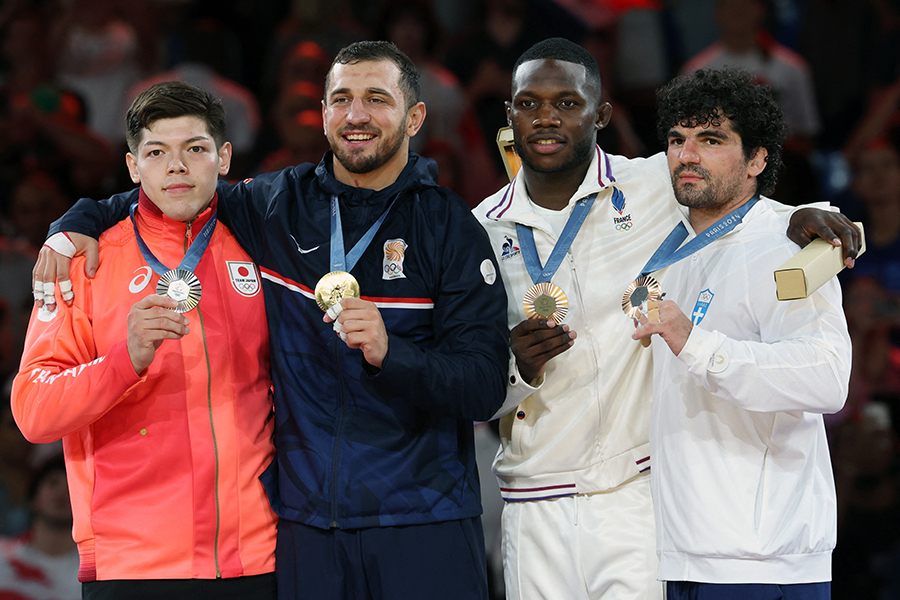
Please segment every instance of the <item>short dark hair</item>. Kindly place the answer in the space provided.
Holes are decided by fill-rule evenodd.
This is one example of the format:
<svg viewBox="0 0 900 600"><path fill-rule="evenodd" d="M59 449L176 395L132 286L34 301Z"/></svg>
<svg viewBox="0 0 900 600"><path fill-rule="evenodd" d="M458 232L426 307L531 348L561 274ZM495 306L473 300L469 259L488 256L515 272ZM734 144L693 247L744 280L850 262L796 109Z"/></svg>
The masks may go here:
<svg viewBox="0 0 900 600"><path fill-rule="evenodd" d="M419 72L414 62L392 43L385 41L362 41L351 44L340 50L333 61L326 77L326 95L330 84L331 72L336 64L353 64L370 61L389 61L394 63L400 71L400 78L399 85L405 100L405 106L407 110L420 101L420 92ZM327 105L327 95L325 99Z"/></svg>
<svg viewBox="0 0 900 600"><path fill-rule="evenodd" d="M126 141L131 153L137 152L143 129L149 129L157 120L187 116L194 116L203 120L218 149L225 141L226 130L225 113L221 101L202 89L180 81L171 81L155 84L140 94L133 102L126 115Z"/></svg>
<svg viewBox="0 0 900 600"><path fill-rule="evenodd" d="M513 80L517 70L523 63L534 60L551 59L582 65L585 69L587 83L596 87L599 102L601 87L601 78L598 64L592 55L581 46L567 39L559 37L546 39L533 45L520 56L513 67Z"/></svg>
<svg viewBox="0 0 900 600"><path fill-rule="evenodd" d="M787 129L782 112L768 87L755 84L750 73L742 69L726 68L722 69L702 69L690 74L677 77L657 91L658 114L657 131L661 141L666 145L669 132L673 126L690 127L721 124L727 117L733 128L741 137L744 157L749 160L759 148L767 149L766 168L757 177L757 194L768 195L774 191L778 173L782 167L782 151Z"/></svg>

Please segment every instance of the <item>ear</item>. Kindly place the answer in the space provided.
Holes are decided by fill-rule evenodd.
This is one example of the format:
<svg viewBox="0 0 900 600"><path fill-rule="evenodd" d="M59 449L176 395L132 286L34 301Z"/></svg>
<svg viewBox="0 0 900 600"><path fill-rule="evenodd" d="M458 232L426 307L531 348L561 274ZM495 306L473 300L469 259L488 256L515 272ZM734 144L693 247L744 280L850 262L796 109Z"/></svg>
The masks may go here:
<svg viewBox="0 0 900 600"><path fill-rule="evenodd" d="M322 117L324 134L327 136L327 120L326 116L327 106L324 99L321 101L322 105Z"/></svg>
<svg viewBox="0 0 900 600"><path fill-rule="evenodd" d="M423 124L426 116L426 108L424 102L419 102L408 109L407 115L406 133L409 138L415 136Z"/></svg>
<svg viewBox="0 0 900 600"><path fill-rule="evenodd" d="M595 128L598 130L605 128L608 124L611 118L612 112L612 107L610 103L606 102L602 102L598 107L595 123Z"/></svg>
<svg viewBox="0 0 900 600"><path fill-rule="evenodd" d="M767 165L767 160L768 152L766 148L761 147L756 149L754 156L748 161L748 175L751 177L756 177L763 172Z"/></svg>
<svg viewBox="0 0 900 600"><path fill-rule="evenodd" d="M218 154L220 162L219 171L219 175L225 176L229 173L232 156L232 145L227 141L222 144L218 151Z"/></svg>
<svg viewBox="0 0 900 600"><path fill-rule="evenodd" d="M505 101L505 106L507 119L507 123L511 128L512 124L511 119L512 103L511 101Z"/></svg>
<svg viewBox="0 0 900 600"><path fill-rule="evenodd" d="M137 160L133 154L129 152L126 155L126 163L131 179L135 184L139 184L141 180L140 177L137 166Z"/></svg>

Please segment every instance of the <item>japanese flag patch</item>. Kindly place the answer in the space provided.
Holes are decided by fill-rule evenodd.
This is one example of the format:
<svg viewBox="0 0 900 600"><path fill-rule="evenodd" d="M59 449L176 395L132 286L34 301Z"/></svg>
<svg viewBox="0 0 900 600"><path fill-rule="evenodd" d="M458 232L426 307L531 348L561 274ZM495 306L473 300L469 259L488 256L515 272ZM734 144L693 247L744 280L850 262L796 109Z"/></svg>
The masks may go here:
<svg viewBox="0 0 900 600"><path fill-rule="evenodd" d="M255 296L260 290L260 279L256 267L252 262L234 261L226 261L227 266L230 279L233 286L236 291L243 296L248 297Z"/></svg>

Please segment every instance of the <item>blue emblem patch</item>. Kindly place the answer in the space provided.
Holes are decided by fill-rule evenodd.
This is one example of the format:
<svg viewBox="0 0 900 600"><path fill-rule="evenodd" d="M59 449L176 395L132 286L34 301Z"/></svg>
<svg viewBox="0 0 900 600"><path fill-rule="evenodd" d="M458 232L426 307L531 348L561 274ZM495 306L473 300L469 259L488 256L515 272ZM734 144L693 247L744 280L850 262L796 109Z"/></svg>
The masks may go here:
<svg viewBox="0 0 900 600"><path fill-rule="evenodd" d="M702 321L706 314L713 299L714 295L709 289L702 290L698 296L697 301L691 314L691 320L694 325L698 325Z"/></svg>
<svg viewBox="0 0 900 600"><path fill-rule="evenodd" d="M611 198L611 202L616 211L621 215L622 215L625 208L625 196L619 189L614 187L613 189L613 193Z"/></svg>

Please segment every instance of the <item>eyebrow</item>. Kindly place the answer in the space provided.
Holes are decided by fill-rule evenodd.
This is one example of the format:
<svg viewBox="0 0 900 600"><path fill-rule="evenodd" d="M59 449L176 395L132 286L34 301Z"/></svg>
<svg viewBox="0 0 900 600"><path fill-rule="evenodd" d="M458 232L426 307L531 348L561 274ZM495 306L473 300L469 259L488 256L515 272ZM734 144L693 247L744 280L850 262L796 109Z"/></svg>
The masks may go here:
<svg viewBox="0 0 900 600"><path fill-rule="evenodd" d="M374 87L370 87L365 89L365 94L375 94L382 95L393 98L393 96L388 90L381 88ZM342 94L350 94L350 88L340 88L334 90L329 94L329 98Z"/></svg>
<svg viewBox="0 0 900 600"><path fill-rule="evenodd" d="M712 129L706 128L699 132L695 137L702 138L713 138L725 141L729 140L729 136L725 133L717 129ZM671 128L667 134L667 139L678 137L686 137L685 134L674 128Z"/></svg>
<svg viewBox="0 0 900 600"><path fill-rule="evenodd" d="M211 138L208 136L199 135L190 138L181 143L184 145L191 144L200 141L211 141ZM166 146L165 142L154 140L147 140L142 143L142 147L147 146Z"/></svg>
<svg viewBox="0 0 900 600"><path fill-rule="evenodd" d="M551 96L556 98L569 97L577 97L582 98L585 96L580 92L573 89L564 89L557 92ZM538 93L526 88L517 92L514 97L526 96L531 97L539 95Z"/></svg>

